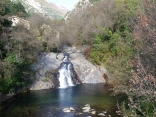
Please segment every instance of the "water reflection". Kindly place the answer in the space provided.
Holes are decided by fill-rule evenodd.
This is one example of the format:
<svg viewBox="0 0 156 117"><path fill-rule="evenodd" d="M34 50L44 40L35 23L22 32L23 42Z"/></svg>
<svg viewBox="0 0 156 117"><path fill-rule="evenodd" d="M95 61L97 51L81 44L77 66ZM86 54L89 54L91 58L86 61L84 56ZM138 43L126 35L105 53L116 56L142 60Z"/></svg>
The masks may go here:
<svg viewBox="0 0 156 117"><path fill-rule="evenodd" d="M65 108L73 106L75 107L73 104L72 98L74 97L72 97L73 93L73 87L69 87L65 89L59 89L61 88L55 89L56 93L57 91L56 96L58 100L57 99L57 103L56 107L52 107L55 105L52 105L48 108L50 109L47 109L45 116L46 117L73 117L77 116L75 114L75 112L69 113L65 113L62 111L64 107ZM42 115L41 117L43 117Z"/></svg>
<svg viewBox="0 0 156 117"><path fill-rule="evenodd" d="M72 87L69 87L65 89L59 89L58 92L59 103L59 107L71 106L72 105L72 101L73 89Z"/></svg>

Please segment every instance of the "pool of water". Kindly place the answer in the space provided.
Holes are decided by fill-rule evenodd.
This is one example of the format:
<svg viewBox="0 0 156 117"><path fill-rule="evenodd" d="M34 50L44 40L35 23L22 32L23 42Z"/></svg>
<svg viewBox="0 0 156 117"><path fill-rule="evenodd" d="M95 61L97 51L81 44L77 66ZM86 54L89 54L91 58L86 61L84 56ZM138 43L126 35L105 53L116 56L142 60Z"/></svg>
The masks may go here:
<svg viewBox="0 0 156 117"><path fill-rule="evenodd" d="M6 107L1 110L0 111L0 117L87 117L89 116L94 117L98 117L100 112L107 110L106 117L110 115L112 116L110 117L118 117L115 112L116 112L116 97L110 96L108 91L108 87L104 84L83 84L75 86L62 89L59 88L46 90L36 91L31 91L27 93L19 94L16 96L14 98ZM87 112L83 112L82 108L87 104L88 104L90 105L92 109L95 109L96 113L95 115L92 114ZM69 113L62 112L64 111L61 110L68 107L72 107L76 110Z"/></svg>

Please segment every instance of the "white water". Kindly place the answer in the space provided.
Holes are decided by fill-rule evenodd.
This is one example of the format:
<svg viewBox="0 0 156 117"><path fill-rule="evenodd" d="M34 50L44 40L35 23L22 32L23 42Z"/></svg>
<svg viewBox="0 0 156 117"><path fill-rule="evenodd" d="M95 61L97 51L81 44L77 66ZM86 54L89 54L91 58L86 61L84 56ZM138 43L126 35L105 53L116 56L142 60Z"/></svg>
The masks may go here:
<svg viewBox="0 0 156 117"><path fill-rule="evenodd" d="M69 61L69 57L67 54L63 60L63 62L62 62L58 72L59 73L59 77L60 87L58 88L65 88L69 86L74 86L74 81L73 81L75 76L74 75L73 66L71 62Z"/></svg>

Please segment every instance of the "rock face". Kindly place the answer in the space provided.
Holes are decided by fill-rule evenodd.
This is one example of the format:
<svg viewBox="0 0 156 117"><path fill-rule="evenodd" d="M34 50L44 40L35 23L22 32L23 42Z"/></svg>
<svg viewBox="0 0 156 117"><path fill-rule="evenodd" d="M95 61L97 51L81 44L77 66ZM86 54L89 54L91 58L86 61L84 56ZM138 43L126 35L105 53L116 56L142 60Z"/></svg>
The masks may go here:
<svg viewBox="0 0 156 117"><path fill-rule="evenodd" d="M64 57L62 53L58 54L58 55L55 53L50 52L52 53L42 53L39 55L38 56L38 62L33 64L32 67L32 68L36 73L34 83L31 87L30 90L36 90L47 89L55 87L57 87L56 82L58 83L56 74L60 65L62 62L63 57ZM97 67L85 59L80 51L77 51L75 47L71 47L65 46L63 48L63 52L66 52L70 54L70 58L69 58L72 64L80 82L85 83L100 83L105 82L104 75L106 72L105 68L101 67Z"/></svg>
<svg viewBox="0 0 156 117"><path fill-rule="evenodd" d="M36 90L47 89L55 87L55 84L52 82L57 79L54 78L53 80L51 77L56 77L50 74L53 72L55 72L56 73L59 66L60 66L61 62L60 60L56 59L56 54L54 53L42 53L40 54L39 54L37 59L38 61L38 62L33 64L32 67L32 71L33 69L36 73L35 76L33 76L32 80L33 78L34 82L33 84L30 88L30 90Z"/></svg>
<svg viewBox="0 0 156 117"><path fill-rule="evenodd" d="M47 17L51 19L62 19L69 10L61 6L59 6L53 3L50 3L45 0L10 0L13 2L21 2L22 4L25 8L27 12L31 12L43 14L44 17Z"/></svg>
<svg viewBox="0 0 156 117"><path fill-rule="evenodd" d="M103 73L96 67L91 63L85 59L81 53L73 53L75 54L71 54L71 61L74 67L75 71L76 72L78 77L81 81L83 83L98 83L105 82L105 81L103 77Z"/></svg>

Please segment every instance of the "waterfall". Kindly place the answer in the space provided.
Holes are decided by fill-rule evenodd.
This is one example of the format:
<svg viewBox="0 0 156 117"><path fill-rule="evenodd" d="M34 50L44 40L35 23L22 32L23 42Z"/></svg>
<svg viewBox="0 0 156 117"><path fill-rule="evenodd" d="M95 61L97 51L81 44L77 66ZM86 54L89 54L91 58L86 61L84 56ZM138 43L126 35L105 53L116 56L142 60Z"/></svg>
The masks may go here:
<svg viewBox="0 0 156 117"><path fill-rule="evenodd" d="M60 66L58 72L58 77L60 85L59 89L60 88L65 88L69 86L73 86L77 83L74 82L76 81L75 76L76 76L74 71L72 63L69 61L69 54L66 53L65 55L64 53L64 57L63 61Z"/></svg>

